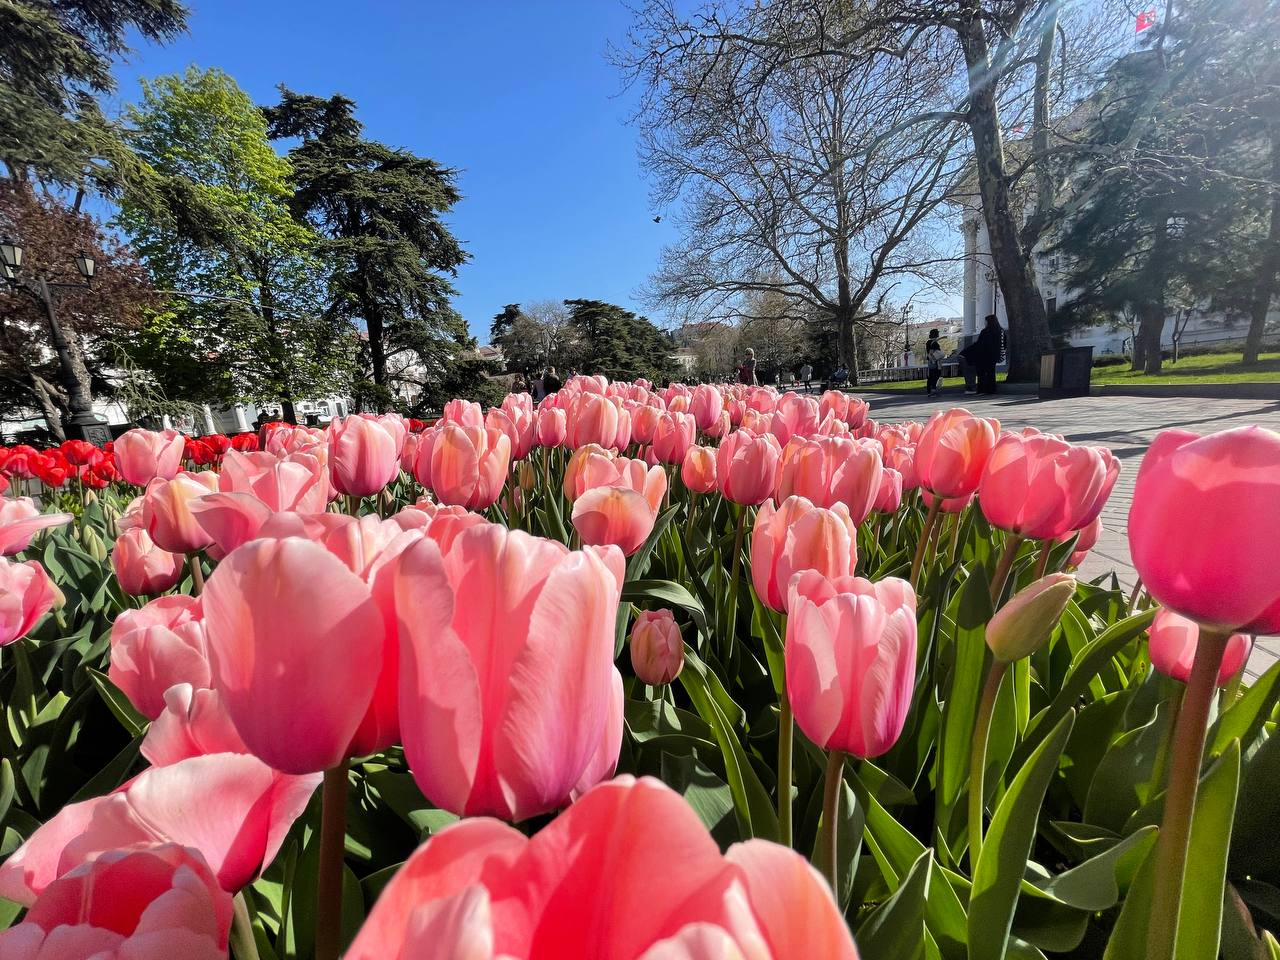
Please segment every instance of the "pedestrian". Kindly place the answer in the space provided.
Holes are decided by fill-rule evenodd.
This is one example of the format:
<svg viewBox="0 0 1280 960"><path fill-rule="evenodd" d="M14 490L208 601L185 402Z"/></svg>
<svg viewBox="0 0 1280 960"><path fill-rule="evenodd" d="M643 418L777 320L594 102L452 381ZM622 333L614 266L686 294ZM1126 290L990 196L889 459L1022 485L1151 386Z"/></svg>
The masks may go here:
<svg viewBox="0 0 1280 960"><path fill-rule="evenodd" d="M758 383L756 375L756 360L754 350L749 347L745 352L745 357L743 363L737 368L738 382L742 384L755 386Z"/></svg>
<svg viewBox="0 0 1280 960"><path fill-rule="evenodd" d="M942 376L942 365L943 353L941 346L939 333L938 329L931 329L925 344L925 356L927 364L927 396L935 396L940 392L939 387Z"/></svg>
<svg viewBox="0 0 1280 960"><path fill-rule="evenodd" d="M807 362L800 367L800 379L802 382L806 393L810 392L813 369L811 364Z"/></svg>
<svg viewBox="0 0 1280 960"><path fill-rule="evenodd" d="M549 395L556 392L562 388L562 382L558 377L554 367L549 367L544 372L542 380L543 385L544 395Z"/></svg>
<svg viewBox="0 0 1280 960"><path fill-rule="evenodd" d="M846 366L841 363L833 373L833 382L835 386L842 387L847 383L849 375Z"/></svg>
<svg viewBox="0 0 1280 960"><path fill-rule="evenodd" d="M523 376L521 374L517 374L513 380L510 392L517 394L528 392L528 388Z"/></svg>
<svg viewBox="0 0 1280 960"><path fill-rule="evenodd" d="M970 382L970 374L966 374L966 394L993 394L997 392L995 370L1004 353L1004 331L994 313L986 316L984 326L976 340L961 351L961 355L976 374L976 388Z"/></svg>

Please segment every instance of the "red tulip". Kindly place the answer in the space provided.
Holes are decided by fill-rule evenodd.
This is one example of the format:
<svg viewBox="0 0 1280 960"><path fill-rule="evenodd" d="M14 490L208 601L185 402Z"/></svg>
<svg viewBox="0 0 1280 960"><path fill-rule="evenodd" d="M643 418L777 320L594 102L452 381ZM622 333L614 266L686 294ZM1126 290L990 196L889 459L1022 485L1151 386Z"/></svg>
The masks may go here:
<svg viewBox="0 0 1280 960"><path fill-rule="evenodd" d="M789 588L785 657L787 690L797 724L809 739L825 750L837 750L864 758L879 756L892 747L903 729L914 686L917 630L914 593L907 582L893 577L874 584L862 578L845 577L829 580L814 569L795 576Z"/></svg>
<svg viewBox="0 0 1280 960"><path fill-rule="evenodd" d="M0 499L0 557L16 555L26 549L39 531L69 523L75 518L69 513L43 513L30 497Z"/></svg>
<svg viewBox="0 0 1280 960"><path fill-rule="evenodd" d="M779 612L785 612L789 586L794 575L813 568L829 579L852 576L857 564L856 526L844 505L839 503L828 509L817 507L804 497L790 496L776 509L770 500L759 509L752 531L750 549L753 586L762 603Z"/></svg>
<svg viewBox="0 0 1280 960"><path fill-rule="evenodd" d="M776 437L771 434L758 435L746 430L739 430L726 437L717 450L717 479L722 495L727 499L740 504L757 505L770 498L776 489L781 455L781 448Z"/></svg>
<svg viewBox="0 0 1280 960"><path fill-rule="evenodd" d="M914 463L921 487L946 499L964 497L976 491L1000 430L998 421L976 417L963 407L935 413L928 422L916 446Z"/></svg>
<svg viewBox="0 0 1280 960"><path fill-rule="evenodd" d="M401 640L400 734L412 773L427 797L437 806L461 815L491 814L518 821L554 809L613 772L621 747L623 694L621 677L613 665L613 639L624 565L621 552L611 547L570 552L560 544L489 523L461 531L444 552L432 539L416 540L402 553L393 590Z"/></svg>
<svg viewBox="0 0 1280 960"><path fill-rule="evenodd" d="M230 895L219 887L200 853L174 844L147 843L120 850L110 850L70 870L47 886L18 925L0 933L0 955L9 960L157 960L178 951L185 960L226 960L233 909Z"/></svg>
<svg viewBox="0 0 1280 960"><path fill-rule="evenodd" d="M164 709L164 692L176 683L188 683L197 688L209 687L210 679L201 599L179 594L155 599L139 610L125 610L117 616L110 633L111 654L108 676L144 716L154 720Z"/></svg>
<svg viewBox="0 0 1280 960"><path fill-rule="evenodd" d="M259 443L257 434L252 432L238 434L231 438L231 448L241 453L256 452L259 448Z"/></svg>
<svg viewBox="0 0 1280 960"><path fill-rule="evenodd" d="M177 584L182 576L184 568L184 556L159 549L143 528L133 528L122 533L116 541L111 557L112 568L123 592L130 595L155 595L166 592Z"/></svg>
<svg viewBox="0 0 1280 960"><path fill-rule="evenodd" d="M670 610L661 609L656 611L643 611L638 615L630 633L629 642L631 663L637 678L646 684L655 685L669 684L679 675L684 664L684 647L680 629Z"/></svg>
<svg viewBox="0 0 1280 960"><path fill-rule="evenodd" d="M873 508L880 489L882 466L878 443L842 437L820 437L813 439L793 437L782 451L777 497L781 500L793 495L805 497L816 505L825 507L840 503L846 506L854 523L859 524L867 517Z"/></svg>
<svg viewBox="0 0 1280 960"><path fill-rule="evenodd" d="M186 683L178 683L166 690L164 695L165 709L149 726L140 748L142 755L155 767L173 764L190 757L221 753L250 753L222 705L219 694L213 689L197 689Z"/></svg>
<svg viewBox="0 0 1280 960"><path fill-rule="evenodd" d="M730 958L856 960L857 954L848 927L824 882L803 857L784 847L756 839L735 845L724 856L691 807L677 794L658 780L622 777L594 788L531 839L492 820L468 820L440 831L415 852L385 888L345 957L349 960L390 960L413 957L534 957L561 960Z"/></svg>
<svg viewBox="0 0 1280 960"><path fill-rule="evenodd" d="M706 494L716 489L716 452L713 448L702 446L691 446L686 452L681 470L681 479L686 488L695 493Z"/></svg>
<svg viewBox="0 0 1280 960"><path fill-rule="evenodd" d="M381 491L398 473L400 453L407 431L402 422L364 414L332 419L328 428L329 452L328 464L332 486L338 493L358 497L370 496Z"/></svg>
<svg viewBox="0 0 1280 960"><path fill-rule="evenodd" d="M423 486L432 491L441 502L479 509L490 507L500 496L509 470L511 445L508 436L499 428L465 428L453 423L447 423L421 435L414 475Z"/></svg>
<svg viewBox="0 0 1280 960"><path fill-rule="evenodd" d="M1242 427L1202 437L1185 431L1169 430L1158 435L1144 458L1137 477L1129 519L1129 541L1134 565L1146 588L1162 604L1200 624L1234 632L1268 634L1280 632L1280 566L1269 559L1280 539L1280 433L1257 427Z"/></svg>
<svg viewBox="0 0 1280 960"><path fill-rule="evenodd" d="M1167 608L1161 608L1156 614L1149 631L1149 649L1152 666L1158 671L1183 683L1188 684L1201 628L1195 621L1182 616ZM1252 650L1253 640L1242 632L1230 635L1221 663L1216 682L1219 687L1225 686L1244 666Z"/></svg>
<svg viewBox="0 0 1280 960"><path fill-rule="evenodd" d="M324 547L297 537L253 540L228 555L211 575L202 596L211 679L244 742L254 754L277 769L296 774L332 769L347 757L390 745L368 741L387 738L384 710L371 717L383 673L388 631L371 587ZM382 728L381 735L364 731L366 717Z"/></svg>
<svg viewBox="0 0 1280 960"><path fill-rule="evenodd" d="M986 465L979 490L979 499L984 515L996 527L1033 539L1056 539L1088 525L1096 518L1111 491L1119 472L1119 462L1102 448L1074 445L1055 437L1037 433L1028 435L1008 433L1000 437Z"/></svg>
<svg viewBox="0 0 1280 960"><path fill-rule="evenodd" d="M172 842L196 849L209 865L223 890L235 892L253 880L274 858L295 819L303 812L321 777L286 775L245 754L221 753L189 758L167 766L148 768L111 794L67 805L37 830L0 866L0 896L29 905L58 878L102 852L141 843Z"/></svg>
<svg viewBox="0 0 1280 960"><path fill-rule="evenodd" d="M136 428L128 431L115 440L113 449L120 473L127 482L139 486L145 486L154 479L169 480L174 478L182 468L184 441L183 435L173 430L153 431Z"/></svg>
<svg viewBox="0 0 1280 960"><path fill-rule="evenodd" d="M32 470L32 460L40 454L32 447L25 444L18 444L8 448L0 448L0 472L9 477L16 477L22 479L31 479L35 476Z"/></svg>
<svg viewBox="0 0 1280 960"><path fill-rule="evenodd" d="M83 466L90 465L101 459L102 453L100 449L93 444L83 440L71 439L63 442L59 448L67 462L75 466Z"/></svg>
<svg viewBox="0 0 1280 960"><path fill-rule="evenodd" d="M69 464L57 449L47 454L38 454L31 459L31 469L34 476L46 486L55 489L62 487L71 475L75 475L75 469Z"/></svg>
<svg viewBox="0 0 1280 960"><path fill-rule="evenodd" d="M143 516L144 526L154 542L163 549L174 553L187 554L203 549L215 541L200 525L191 509L193 500L218 490L218 474L210 472L195 473L183 471L170 480L155 479L149 483L144 494Z"/></svg>
<svg viewBox="0 0 1280 960"><path fill-rule="evenodd" d="M616 486L599 486L588 490L574 502L571 521L583 544L594 546L617 545L625 556L631 556L643 545L652 531L656 518L656 512L642 494L627 488Z"/></svg>
<svg viewBox="0 0 1280 960"><path fill-rule="evenodd" d="M40 619L60 601L62 596L38 561L14 562L0 556L0 648L28 634Z"/></svg>

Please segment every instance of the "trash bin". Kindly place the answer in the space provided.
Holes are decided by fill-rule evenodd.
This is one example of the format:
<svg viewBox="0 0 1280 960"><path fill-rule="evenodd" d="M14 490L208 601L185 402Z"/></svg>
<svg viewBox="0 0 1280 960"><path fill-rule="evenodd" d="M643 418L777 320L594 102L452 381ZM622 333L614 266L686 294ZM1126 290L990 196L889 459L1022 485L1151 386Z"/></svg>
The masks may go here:
<svg viewBox="0 0 1280 960"><path fill-rule="evenodd" d="M1090 391L1093 346L1061 348L1041 355L1041 369L1038 396L1043 399L1088 395Z"/></svg>

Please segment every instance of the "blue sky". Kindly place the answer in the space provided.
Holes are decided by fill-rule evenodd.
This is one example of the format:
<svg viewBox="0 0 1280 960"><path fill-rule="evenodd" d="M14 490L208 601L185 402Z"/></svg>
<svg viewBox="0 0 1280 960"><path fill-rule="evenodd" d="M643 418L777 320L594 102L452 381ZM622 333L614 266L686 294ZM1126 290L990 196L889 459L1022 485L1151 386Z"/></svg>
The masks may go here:
<svg viewBox="0 0 1280 960"><path fill-rule="evenodd" d="M605 299L643 312L636 293L656 263L661 246L675 239L667 220L655 225L636 154L636 131L626 123L634 104L605 55L608 41L622 41L630 18L622 3L606 0L447 3L436 0L337 3L330 0L187 0L193 11L188 35L165 47L142 45L117 71L119 105L139 97L138 79L181 70L189 64L225 69L257 102L274 102L278 83L317 96L340 92L354 99L370 137L423 154L459 169L462 198L449 221L473 259L458 271L456 305L481 343L487 341L490 318L506 303L578 297Z"/></svg>

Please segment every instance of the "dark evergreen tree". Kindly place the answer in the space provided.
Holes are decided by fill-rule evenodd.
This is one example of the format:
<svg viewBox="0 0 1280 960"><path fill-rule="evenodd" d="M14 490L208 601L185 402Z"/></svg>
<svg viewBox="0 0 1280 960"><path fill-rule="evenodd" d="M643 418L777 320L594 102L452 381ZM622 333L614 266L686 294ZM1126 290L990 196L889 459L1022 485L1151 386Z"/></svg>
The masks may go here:
<svg viewBox="0 0 1280 960"><path fill-rule="evenodd" d="M673 347L672 339L648 320L618 306L602 301L586 299L573 299L564 301L570 312L571 343L566 346L563 365L566 373L603 374L611 379L628 380L643 377L656 383L669 380L674 375L674 365L670 357Z"/></svg>

